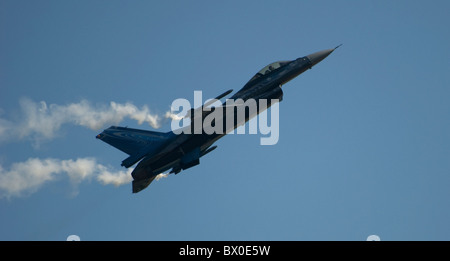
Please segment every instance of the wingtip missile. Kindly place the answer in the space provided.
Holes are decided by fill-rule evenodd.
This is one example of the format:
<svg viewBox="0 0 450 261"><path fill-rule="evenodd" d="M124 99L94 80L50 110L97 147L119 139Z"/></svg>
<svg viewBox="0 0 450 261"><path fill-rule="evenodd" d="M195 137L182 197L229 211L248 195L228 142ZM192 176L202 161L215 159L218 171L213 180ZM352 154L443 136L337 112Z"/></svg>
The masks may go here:
<svg viewBox="0 0 450 261"><path fill-rule="evenodd" d="M217 145L214 146L209 148L201 153L201 156L203 156L211 152L217 148Z"/></svg>
<svg viewBox="0 0 450 261"><path fill-rule="evenodd" d="M233 92L233 89L231 89L227 91L215 98L215 99L219 100L232 92Z"/></svg>

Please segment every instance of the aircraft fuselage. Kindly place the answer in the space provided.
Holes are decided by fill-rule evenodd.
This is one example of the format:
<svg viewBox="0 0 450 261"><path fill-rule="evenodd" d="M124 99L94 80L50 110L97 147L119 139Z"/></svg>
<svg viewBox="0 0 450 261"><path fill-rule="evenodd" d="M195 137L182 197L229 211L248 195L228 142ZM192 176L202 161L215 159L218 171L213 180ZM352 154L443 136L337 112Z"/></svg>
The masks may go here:
<svg viewBox="0 0 450 261"><path fill-rule="evenodd" d="M223 132L208 134L203 131L198 134L193 133L196 126L193 118L190 126L191 130L190 134L184 133L176 135L172 133L166 133L167 138L167 142L161 145L156 152L148 153L143 156L132 173L133 179L133 192L138 192L148 186L157 175L166 171L172 169L170 173L178 173L182 170L198 165L200 158L216 148L211 145L232 130L243 124L275 103L281 101L283 97L281 86L288 82L307 70L310 69L326 57L338 47L322 51L290 61L275 62L266 66L247 82L244 86L229 99L235 101L241 99L244 103L250 99L254 99L258 108L255 114L246 110L244 122L238 122L238 110L235 106L232 111L223 109L223 126L226 126ZM115 144L122 142L108 141L105 137L110 135L107 129L97 137L124 151L123 144ZM133 164L142 156L138 153L139 157L131 155L129 159L123 161L122 165L128 167ZM230 116L234 119L231 127L225 125ZM230 90L219 97L222 97L230 92ZM122 139L119 137L112 137L111 139ZM260 103L263 99L266 106ZM126 130L118 130L125 132ZM115 136L121 136L121 134Z"/></svg>

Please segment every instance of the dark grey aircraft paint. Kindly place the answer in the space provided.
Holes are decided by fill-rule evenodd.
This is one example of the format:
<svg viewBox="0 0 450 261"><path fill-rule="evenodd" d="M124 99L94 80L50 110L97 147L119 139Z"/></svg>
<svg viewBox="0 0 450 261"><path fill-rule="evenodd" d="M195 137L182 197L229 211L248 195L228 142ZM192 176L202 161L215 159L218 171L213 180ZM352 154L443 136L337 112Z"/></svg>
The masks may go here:
<svg viewBox="0 0 450 261"><path fill-rule="evenodd" d="M183 133L176 135L172 131L167 133L112 126L98 135L97 138L128 154L130 156L122 161L122 166L128 168L139 162L132 173L133 180L132 191L136 193L146 188L155 178L158 174L171 169L171 173L176 173L199 164L199 159L216 148L213 143L226 134L207 134L203 132L199 134L187 134ZM234 100L239 99L243 100L254 99L258 101L262 99L269 101L273 99L282 100L283 93L281 86L312 67L324 59L337 48L324 50L290 61L282 61L269 64L257 73L245 84L243 88L234 94L230 99ZM230 90L217 97L219 100L233 91ZM245 121L249 120L252 116L246 114ZM239 123L235 121L233 128L238 127ZM207 117L202 111L202 118ZM267 107L271 106L270 102Z"/></svg>

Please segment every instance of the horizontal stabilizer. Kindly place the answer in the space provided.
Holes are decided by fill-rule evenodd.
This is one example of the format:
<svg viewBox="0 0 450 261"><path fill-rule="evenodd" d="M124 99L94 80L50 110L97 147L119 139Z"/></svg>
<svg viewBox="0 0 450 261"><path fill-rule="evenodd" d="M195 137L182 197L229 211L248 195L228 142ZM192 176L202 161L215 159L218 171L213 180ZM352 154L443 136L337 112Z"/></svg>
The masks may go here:
<svg viewBox="0 0 450 261"><path fill-rule="evenodd" d="M154 179L155 179L156 175L149 178L141 180L133 180L132 185L132 191L133 193L137 193L149 186Z"/></svg>

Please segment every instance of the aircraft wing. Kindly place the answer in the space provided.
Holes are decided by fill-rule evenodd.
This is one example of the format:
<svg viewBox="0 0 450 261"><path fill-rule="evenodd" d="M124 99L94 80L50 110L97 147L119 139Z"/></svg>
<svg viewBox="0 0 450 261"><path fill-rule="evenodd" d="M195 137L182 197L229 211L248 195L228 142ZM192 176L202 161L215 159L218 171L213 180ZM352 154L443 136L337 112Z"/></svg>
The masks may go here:
<svg viewBox="0 0 450 261"><path fill-rule="evenodd" d="M122 161L122 166L129 167L133 165L145 156L156 152L163 146L175 138L175 134L171 132L164 133L160 132L150 131L121 127L112 126L96 136L97 138L122 151L131 156Z"/></svg>

